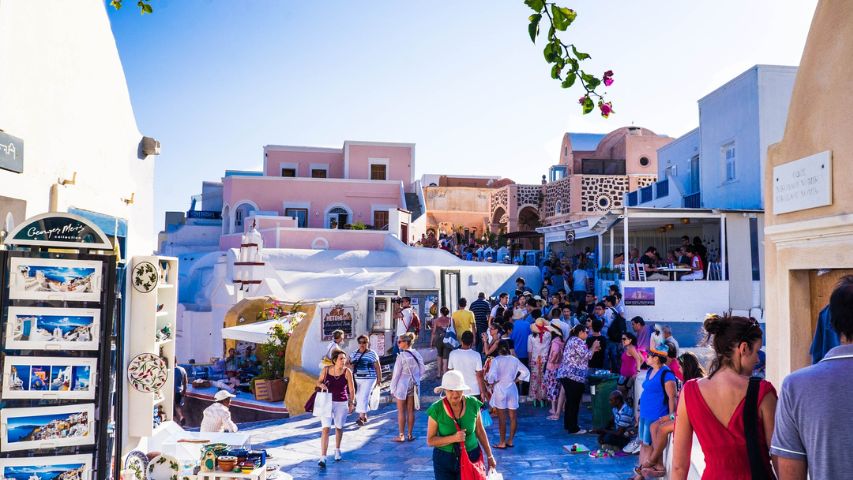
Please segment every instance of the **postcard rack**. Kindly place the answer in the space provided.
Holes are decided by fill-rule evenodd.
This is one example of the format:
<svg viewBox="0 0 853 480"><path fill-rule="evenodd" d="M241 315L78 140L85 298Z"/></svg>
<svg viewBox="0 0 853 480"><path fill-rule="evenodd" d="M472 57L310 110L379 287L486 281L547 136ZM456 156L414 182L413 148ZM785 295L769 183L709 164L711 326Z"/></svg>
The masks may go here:
<svg viewBox="0 0 853 480"><path fill-rule="evenodd" d="M116 314L117 291L116 287L117 259L106 236L84 219L68 214L49 214L31 218L7 236L5 246L13 250L0 250L0 336L2 387L0 391L0 478L19 478L22 472L48 472L56 478L106 479L114 477L113 462L119 447L116 441L120 423L122 377L116 373L122 357L121 316ZM18 240L34 231L43 237Z"/></svg>

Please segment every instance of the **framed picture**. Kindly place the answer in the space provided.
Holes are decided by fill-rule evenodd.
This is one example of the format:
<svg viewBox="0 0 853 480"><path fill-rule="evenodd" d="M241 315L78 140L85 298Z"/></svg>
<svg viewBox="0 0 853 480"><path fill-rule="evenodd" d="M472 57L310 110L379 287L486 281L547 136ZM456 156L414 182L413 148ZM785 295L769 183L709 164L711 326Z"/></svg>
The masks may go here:
<svg viewBox="0 0 853 480"><path fill-rule="evenodd" d="M19 257L11 257L10 261L9 282L9 299L80 301L100 301L102 284L102 262L95 260L54 259Z"/></svg>
<svg viewBox="0 0 853 480"><path fill-rule="evenodd" d="M29 307L19 307L9 306L5 345L5 349L38 350L68 350L72 351L89 350L98 350L100 329L100 310L96 309Z"/></svg>
<svg viewBox="0 0 853 480"><path fill-rule="evenodd" d="M5 408L0 411L0 452L23 450L52 449L59 447L77 445L90 445L95 443L94 403L46 407L24 408Z"/></svg>
<svg viewBox="0 0 853 480"><path fill-rule="evenodd" d="M94 399L95 395L97 358L61 357L34 357L6 356L3 369L2 399Z"/></svg>
<svg viewBox="0 0 853 480"><path fill-rule="evenodd" d="M84 480L90 480L92 471L92 455L64 455L62 456L28 457L22 458L0 458L0 479L11 480L61 480L65 479Z"/></svg>

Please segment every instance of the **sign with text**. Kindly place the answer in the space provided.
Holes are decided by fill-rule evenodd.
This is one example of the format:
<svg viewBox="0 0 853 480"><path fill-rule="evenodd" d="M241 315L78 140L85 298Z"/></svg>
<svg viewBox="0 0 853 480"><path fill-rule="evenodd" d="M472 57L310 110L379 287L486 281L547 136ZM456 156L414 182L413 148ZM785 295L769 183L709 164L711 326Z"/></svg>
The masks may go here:
<svg viewBox="0 0 853 480"><path fill-rule="evenodd" d="M112 245L101 229L87 220L77 215L65 213L48 213L29 218L10 232L5 243L9 245L18 245L112 250Z"/></svg>
<svg viewBox="0 0 853 480"><path fill-rule="evenodd" d="M328 341L332 339L332 333L336 330L342 330L344 333L344 338L353 338L353 330L354 308L353 306L336 305L332 307L321 308L321 333L323 341Z"/></svg>
<svg viewBox="0 0 853 480"><path fill-rule="evenodd" d="M832 158L831 151L825 151L805 158L774 167L773 172L773 213L779 214L815 208L832 204Z"/></svg>
<svg viewBox="0 0 853 480"><path fill-rule="evenodd" d="M624 305L629 306L633 305L638 306L655 306L655 287L625 287L624 296Z"/></svg>
<svg viewBox="0 0 853 480"><path fill-rule="evenodd" d="M0 131L0 169L3 169L18 173L23 173L24 143L22 139L15 137L4 132Z"/></svg>

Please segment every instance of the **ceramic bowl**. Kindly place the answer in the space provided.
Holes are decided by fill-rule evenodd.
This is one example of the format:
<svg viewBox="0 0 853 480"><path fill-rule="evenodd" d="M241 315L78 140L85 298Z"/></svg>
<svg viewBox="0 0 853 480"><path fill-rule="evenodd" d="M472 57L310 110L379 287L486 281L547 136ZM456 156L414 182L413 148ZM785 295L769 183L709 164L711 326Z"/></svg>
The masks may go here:
<svg viewBox="0 0 853 480"><path fill-rule="evenodd" d="M232 472L237 464L237 457L226 455L217 457L217 462L219 469L225 472Z"/></svg>

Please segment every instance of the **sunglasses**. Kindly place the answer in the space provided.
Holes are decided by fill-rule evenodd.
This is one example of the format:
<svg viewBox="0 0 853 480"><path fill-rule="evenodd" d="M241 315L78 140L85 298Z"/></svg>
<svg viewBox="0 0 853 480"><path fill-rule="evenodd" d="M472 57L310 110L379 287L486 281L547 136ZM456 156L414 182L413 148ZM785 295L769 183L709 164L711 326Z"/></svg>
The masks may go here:
<svg viewBox="0 0 853 480"><path fill-rule="evenodd" d="M366 341L359 341L358 344L362 345L367 344L369 343Z"/></svg>

